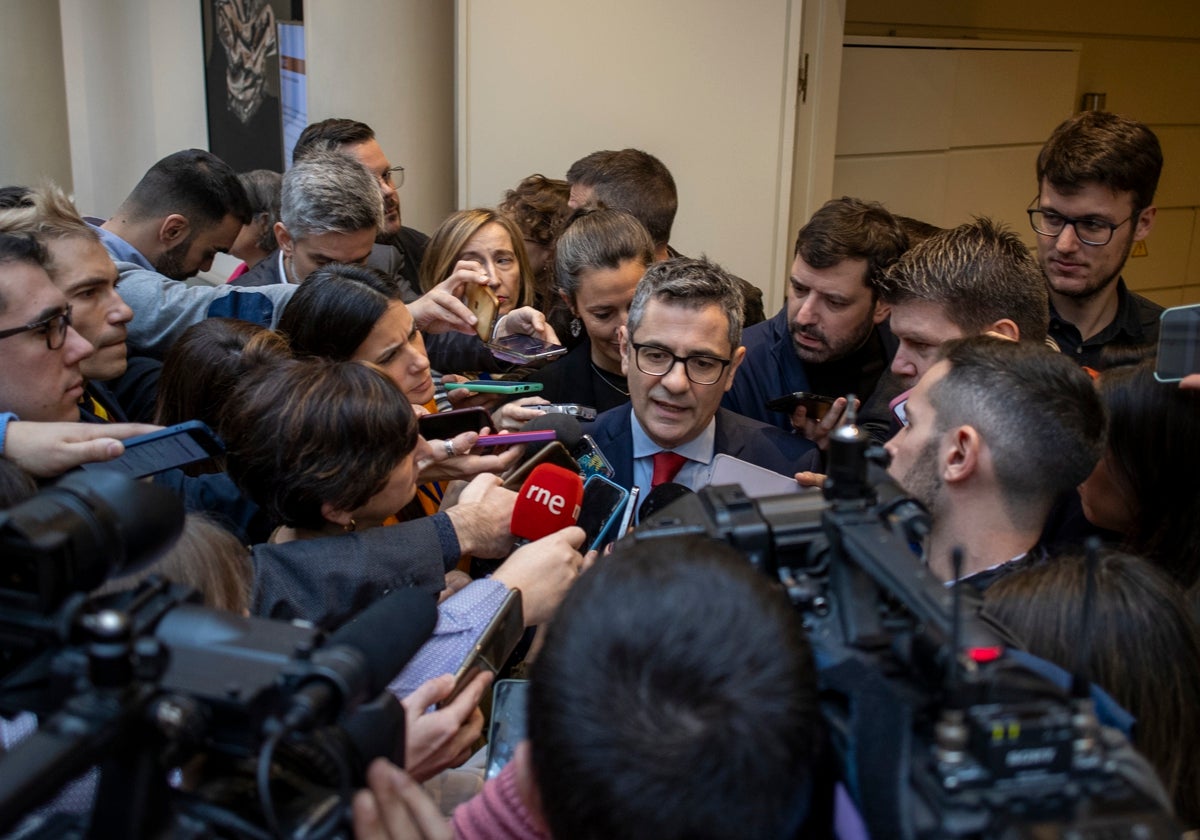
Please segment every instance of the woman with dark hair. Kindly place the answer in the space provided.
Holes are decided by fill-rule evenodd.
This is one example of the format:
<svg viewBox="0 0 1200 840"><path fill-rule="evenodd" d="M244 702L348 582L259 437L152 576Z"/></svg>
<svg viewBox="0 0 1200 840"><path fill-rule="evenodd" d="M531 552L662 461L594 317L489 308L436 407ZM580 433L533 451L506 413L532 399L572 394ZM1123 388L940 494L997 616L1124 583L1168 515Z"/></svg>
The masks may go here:
<svg viewBox="0 0 1200 840"><path fill-rule="evenodd" d="M1200 655L1200 636L1181 591L1164 573L1139 557L1114 552L1102 554L1096 565L1089 627L1082 626L1088 573L1083 556L1070 556L1030 564L999 578L984 592L984 612L1002 623L1032 653L1095 682L1137 718L1133 743L1153 764L1174 801L1177 815L1190 829L1200 826Z"/></svg>
<svg viewBox="0 0 1200 840"><path fill-rule="evenodd" d="M572 314L570 333L584 335L581 343L560 359L529 376L528 381L543 383L542 396L554 403L579 403L602 411L626 403L630 399L619 348L618 332L625 324L637 284L653 260L654 248L650 235L635 217L621 210L602 209L578 212L563 230L556 245L556 268L560 295Z"/></svg>
<svg viewBox="0 0 1200 840"><path fill-rule="evenodd" d="M1100 374L1099 387L1109 415L1107 445L1103 457L1079 489L1085 515L1093 524L1122 534L1126 548L1163 568L1195 601L1200 577L1200 493L1193 492L1200 467L1200 392L1185 390L1155 380L1152 358L1131 366L1111 368Z"/></svg>
<svg viewBox="0 0 1200 840"><path fill-rule="evenodd" d="M228 446L228 470L240 487L279 524L268 546L254 546L255 612L263 613L265 589L283 593L290 617L321 621L304 608L315 599L345 593L348 579L358 579L349 603L340 604L347 617L394 588L406 585L400 541L405 525L378 527L411 500L416 489L417 459L426 453L410 402L391 379L374 365L311 358L286 361L273 368L251 371L231 396L221 429ZM577 574L583 560L570 544L583 536L569 529L515 551L488 580L475 581L440 604L438 628L392 685L399 695L413 694L409 716L446 697L454 685L443 673L462 659L500 608L509 589L520 589L527 623L545 621ZM483 717L474 709L488 679L472 680L466 701L456 700L444 711L455 710L454 737L438 736L433 773L455 762L480 732ZM366 532L397 532L397 554L392 572L364 577L357 540ZM495 479L484 476L463 490L463 501L476 500L493 488ZM407 746L426 750L438 726ZM318 539L324 545L320 554L292 549Z"/></svg>
<svg viewBox="0 0 1200 840"><path fill-rule="evenodd" d="M230 393L242 376L254 368L289 358L290 354L286 341L278 334L258 324L231 318L208 318L189 327L166 354L158 387L155 422L167 426L198 419L215 429L219 426L219 415Z"/></svg>
<svg viewBox="0 0 1200 840"><path fill-rule="evenodd" d="M396 383L411 404L428 413L436 413L435 385L424 343L395 281L368 267L331 264L315 271L298 289L281 318L279 327L297 356L310 356L339 361L361 361L374 363ZM469 455L477 436L471 432L433 445L422 468L421 481L426 483L506 470L521 454L514 448L497 454ZM493 417L494 428L511 428L537 415L535 411L522 407L528 400L502 406ZM419 499L426 512L435 512L442 496L440 487L424 487Z"/></svg>

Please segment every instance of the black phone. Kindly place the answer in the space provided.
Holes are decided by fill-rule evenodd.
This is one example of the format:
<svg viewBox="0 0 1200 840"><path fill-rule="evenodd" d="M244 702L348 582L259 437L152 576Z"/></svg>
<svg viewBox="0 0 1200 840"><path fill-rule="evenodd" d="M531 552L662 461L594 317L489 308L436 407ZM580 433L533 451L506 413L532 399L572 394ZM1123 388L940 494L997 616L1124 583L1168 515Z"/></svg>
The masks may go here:
<svg viewBox="0 0 1200 840"><path fill-rule="evenodd" d="M529 680L505 679L494 683L491 717L489 725L485 772L485 779L494 778L513 757L517 745L527 737L527 716Z"/></svg>
<svg viewBox="0 0 1200 840"><path fill-rule="evenodd" d="M1200 303L1166 309L1161 314L1155 377L1159 382L1176 382L1193 373L1200 373Z"/></svg>
<svg viewBox="0 0 1200 840"><path fill-rule="evenodd" d="M834 404L836 398L816 394L802 391L798 391L774 397L764 404L768 410L787 414L791 414L797 406L803 405L806 409L808 418L817 421L821 420Z"/></svg>
<svg viewBox="0 0 1200 840"><path fill-rule="evenodd" d="M451 703L480 672L486 670L494 675L498 673L520 641L524 632L524 620L520 590L513 589L508 592L500 608L484 630L479 639L454 673L455 684L451 693L437 705L440 709Z"/></svg>
<svg viewBox="0 0 1200 840"><path fill-rule="evenodd" d="M420 434L427 440L446 440L465 432L480 432L483 428L492 426L492 419L486 410L480 407L470 407L420 416L418 420Z"/></svg>
<svg viewBox="0 0 1200 840"><path fill-rule="evenodd" d="M108 470L121 472L133 478L142 478L209 458L224 453L224 445L214 432L202 421L192 420L154 432L124 440L125 452L111 461L82 464L83 469L94 470Z"/></svg>
<svg viewBox="0 0 1200 840"><path fill-rule="evenodd" d="M630 495L629 491L599 473L588 477L584 485L584 492L577 525L584 529L586 535L583 545L583 552L599 549L619 536L616 531Z"/></svg>

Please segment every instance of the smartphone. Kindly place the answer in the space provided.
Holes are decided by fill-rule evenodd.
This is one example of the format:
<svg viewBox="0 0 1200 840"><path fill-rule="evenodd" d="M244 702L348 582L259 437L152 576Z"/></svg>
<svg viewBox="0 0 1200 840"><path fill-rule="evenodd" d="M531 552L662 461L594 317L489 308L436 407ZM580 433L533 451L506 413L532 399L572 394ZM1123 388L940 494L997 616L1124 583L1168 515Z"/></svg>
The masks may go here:
<svg viewBox="0 0 1200 840"><path fill-rule="evenodd" d="M473 392L481 393L514 394L523 394L540 392L543 388L543 384L538 382L512 382L496 380L473 380L465 382L447 382L443 384L447 391L455 389L463 389Z"/></svg>
<svg viewBox="0 0 1200 840"><path fill-rule="evenodd" d="M524 620L520 590L512 589L507 594L501 606L454 674L455 684L451 694L437 704L440 709L449 705L475 676L485 670L495 675L504 665L524 634Z"/></svg>
<svg viewBox="0 0 1200 840"><path fill-rule="evenodd" d="M541 463L551 463L579 473L579 465L562 443L556 440L546 444L522 463L511 471L504 479L503 487L518 492L534 468Z"/></svg>
<svg viewBox="0 0 1200 840"><path fill-rule="evenodd" d="M615 476L615 470L604 455L590 435L584 434L577 445L571 449L571 453L576 459L580 472L586 477L593 475L602 475L610 479Z"/></svg>
<svg viewBox="0 0 1200 840"><path fill-rule="evenodd" d="M556 441L557 433L554 429L490 435L480 435L475 446L485 447L515 445L526 443Z"/></svg>
<svg viewBox="0 0 1200 840"><path fill-rule="evenodd" d="M493 688L492 711L488 734L488 744L485 766L485 779L494 778L512 758L517 745L527 737L527 717L529 680L506 679L496 682Z"/></svg>
<svg viewBox="0 0 1200 840"><path fill-rule="evenodd" d="M767 401L765 405L768 410L787 414L791 414L798 406L803 405L806 409L808 418L817 421L823 419L835 402L835 398L802 391L798 391L776 397Z"/></svg>
<svg viewBox="0 0 1200 840"><path fill-rule="evenodd" d="M567 403L563 404L546 404L525 406L549 414L562 414L575 417L581 421L588 422L595 420L597 413L596 409L592 407L574 403Z"/></svg>
<svg viewBox="0 0 1200 840"><path fill-rule="evenodd" d="M577 525L584 529L586 535L583 545L583 552L601 548L617 538L616 532L630 494L627 490L603 475L593 474L586 479L584 486L584 493Z"/></svg>
<svg viewBox="0 0 1200 840"><path fill-rule="evenodd" d="M492 340L487 344L493 356L500 360L517 364L524 364L548 360L566 353L568 349L560 345L549 343L530 335L515 334Z"/></svg>
<svg viewBox="0 0 1200 840"><path fill-rule="evenodd" d="M627 501L620 521L616 530L614 539L619 539L629 533L633 525L633 520L636 510L638 499L640 492L640 488L636 485L629 489L629 497Z"/></svg>
<svg viewBox="0 0 1200 840"><path fill-rule="evenodd" d="M418 418L419 434L427 440L446 440L465 432L480 432L483 428L492 426L493 421L487 411L480 407L465 408L425 415Z"/></svg>
<svg viewBox="0 0 1200 840"><path fill-rule="evenodd" d="M1192 373L1200 373L1200 303L1166 309L1160 316L1160 326L1155 377L1159 382L1177 382Z"/></svg>
<svg viewBox="0 0 1200 840"><path fill-rule="evenodd" d="M82 467L89 470L109 470L121 472L133 478L142 478L209 458L224 453L224 445L212 430L202 421L192 420L154 432L124 440L125 452L117 458L106 462L85 463Z"/></svg>
<svg viewBox="0 0 1200 840"><path fill-rule="evenodd" d="M465 295L465 303L467 307L477 319L475 327L477 334L482 341L487 342L491 336L494 322L499 306L499 301L495 294L488 286L473 283L468 285Z"/></svg>

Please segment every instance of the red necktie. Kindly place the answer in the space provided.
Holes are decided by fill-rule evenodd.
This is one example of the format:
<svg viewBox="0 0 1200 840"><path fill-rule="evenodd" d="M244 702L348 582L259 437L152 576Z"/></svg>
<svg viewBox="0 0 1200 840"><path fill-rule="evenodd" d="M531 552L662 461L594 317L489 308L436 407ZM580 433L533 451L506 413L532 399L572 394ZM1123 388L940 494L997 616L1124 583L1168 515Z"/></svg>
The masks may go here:
<svg viewBox="0 0 1200 840"><path fill-rule="evenodd" d="M653 471L651 483L651 489L661 484L672 481L688 459L684 456L674 452L662 451L653 454Z"/></svg>

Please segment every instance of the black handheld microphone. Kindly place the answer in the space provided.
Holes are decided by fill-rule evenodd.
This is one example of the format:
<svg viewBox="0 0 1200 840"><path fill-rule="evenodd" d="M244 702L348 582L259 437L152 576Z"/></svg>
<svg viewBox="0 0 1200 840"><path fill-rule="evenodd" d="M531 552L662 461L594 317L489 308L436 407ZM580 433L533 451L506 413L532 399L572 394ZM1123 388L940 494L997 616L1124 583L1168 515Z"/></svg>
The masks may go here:
<svg viewBox="0 0 1200 840"><path fill-rule="evenodd" d="M382 692L432 634L437 619L436 600L427 592L408 588L396 590L368 607L354 619L332 634L327 643L312 654L307 674L301 676L299 686L289 699L283 723L290 728L304 728L332 720Z"/></svg>
<svg viewBox="0 0 1200 840"><path fill-rule="evenodd" d="M664 509L674 502L687 495L694 495L694 491L684 485L674 482L665 482L650 490L638 510L638 523L642 522Z"/></svg>

